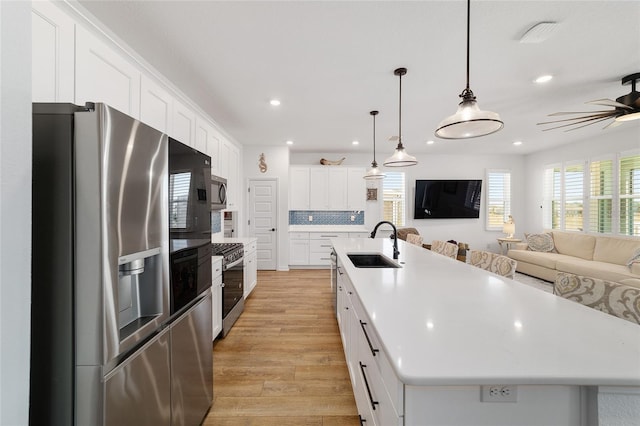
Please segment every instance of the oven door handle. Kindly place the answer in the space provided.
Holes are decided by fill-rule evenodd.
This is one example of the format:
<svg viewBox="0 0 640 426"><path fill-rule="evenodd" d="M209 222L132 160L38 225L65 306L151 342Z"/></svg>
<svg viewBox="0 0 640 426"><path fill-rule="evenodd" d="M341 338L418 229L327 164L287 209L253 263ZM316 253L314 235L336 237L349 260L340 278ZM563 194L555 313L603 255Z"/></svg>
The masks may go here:
<svg viewBox="0 0 640 426"><path fill-rule="evenodd" d="M225 270L227 270L234 267L243 262L244 258L242 257L230 264L228 264L225 266Z"/></svg>

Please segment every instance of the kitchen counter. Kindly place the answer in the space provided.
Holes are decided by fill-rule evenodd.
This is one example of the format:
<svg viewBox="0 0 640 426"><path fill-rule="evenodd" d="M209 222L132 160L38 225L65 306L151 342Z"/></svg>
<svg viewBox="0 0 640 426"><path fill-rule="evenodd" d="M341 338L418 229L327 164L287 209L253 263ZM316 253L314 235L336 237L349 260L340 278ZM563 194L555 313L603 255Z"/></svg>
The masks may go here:
<svg viewBox="0 0 640 426"><path fill-rule="evenodd" d="M372 231L368 229L363 225L289 225L289 232L366 232L370 233Z"/></svg>
<svg viewBox="0 0 640 426"><path fill-rule="evenodd" d="M382 347L400 381L406 385L428 386L447 385L483 385L487 384L640 386L640 326L517 282L409 244L399 240L401 269L375 269L355 268L346 253L362 253L381 252L391 259L393 243L390 239L331 239L332 243L363 307L380 339Z"/></svg>

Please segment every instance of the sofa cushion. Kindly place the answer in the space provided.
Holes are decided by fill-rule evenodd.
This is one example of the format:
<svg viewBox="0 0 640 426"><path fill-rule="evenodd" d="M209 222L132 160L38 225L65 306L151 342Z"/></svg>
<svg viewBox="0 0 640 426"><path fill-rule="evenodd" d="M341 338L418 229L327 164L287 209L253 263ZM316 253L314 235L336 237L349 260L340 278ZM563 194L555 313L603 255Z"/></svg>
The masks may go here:
<svg viewBox="0 0 640 426"><path fill-rule="evenodd" d="M591 261L575 258L563 258L556 261L556 267L557 271L606 280L619 282L624 279L633 278L639 278L636 276L634 277L626 266L614 264L606 262Z"/></svg>
<svg viewBox="0 0 640 426"><path fill-rule="evenodd" d="M630 269L631 274L638 276L640 276L640 263L639 263L635 262L637 263L632 263Z"/></svg>
<svg viewBox="0 0 640 426"><path fill-rule="evenodd" d="M592 260L596 240L595 236L576 233L553 231L553 235L554 245L558 253L566 255L573 256L588 260Z"/></svg>
<svg viewBox="0 0 640 426"><path fill-rule="evenodd" d="M572 257L548 252L538 252L527 250L517 250L513 249L508 251L508 257L509 257L515 260L529 263L552 269L556 269L557 260L566 258L568 260L572 259Z"/></svg>
<svg viewBox="0 0 640 426"><path fill-rule="evenodd" d="M634 252L640 248L640 239L633 239L609 237L603 237L597 237L593 254L593 260L618 264L626 266Z"/></svg>
<svg viewBox="0 0 640 426"><path fill-rule="evenodd" d="M640 290L640 278L628 278L618 281L622 284L632 287L639 288Z"/></svg>
<svg viewBox="0 0 640 426"><path fill-rule="evenodd" d="M550 252L554 251L554 244L553 239L551 234L545 233L540 234L524 234L527 241L528 249L532 251L541 252Z"/></svg>

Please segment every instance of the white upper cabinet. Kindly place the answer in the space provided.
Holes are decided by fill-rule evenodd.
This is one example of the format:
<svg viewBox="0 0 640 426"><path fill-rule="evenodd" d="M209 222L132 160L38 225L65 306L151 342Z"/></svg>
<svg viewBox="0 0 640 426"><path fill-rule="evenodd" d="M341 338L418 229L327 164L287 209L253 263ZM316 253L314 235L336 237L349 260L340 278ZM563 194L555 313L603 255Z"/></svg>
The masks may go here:
<svg viewBox="0 0 640 426"><path fill-rule="evenodd" d="M328 170L328 205L331 210L347 210L348 208L347 194L348 180L348 169L335 167Z"/></svg>
<svg viewBox="0 0 640 426"><path fill-rule="evenodd" d="M303 166L291 166L289 174L289 210L309 210L310 197L309 188L309 167Z"/></svg>
<svg viewBox="0 0 640 426"><path fill-rule="evenodd" d="M172 117L172 130L169 134L175 139L183 143L192 147L195 147L195 114L193 111L177 100L174 99Z"/></svg>
<svg viewBox="0 0 640 426"><path fill-rule="evenodd" d="M315 167L310 169L309 176L310 187L309 185L310 199L309 205L311 210L329 210L328 189L328 182L329 170L325 167L321 168Z"/></svg>
<svg viewBox="0 0 640 426"><path fill-rule="evenodd" d="M139 118L140 108L140 84L141 74L137 67L123 57L84 28L78 25L76 29L76 90L75 103L82 106L87 102L103 102L137 119Z"/></svg>
<svg viewBox="0 0 640 426"><path fill-rule="evenodd" d="M32 101L37 102L74 102L74 21L52 4L48 2L37 2L32 2Z"/></svg>
<svg viewBox="0 0 640 426"><path fill-rule="evenodd" d="M164 133L170 134L171 116L173 103L173 99L172 95L146 75L142 75L141 80L140 118L141 121Z"/></svg>
<svg viewBox="0 0 640 426"><path fill-rule="evenodd" d="M347 181L348 185L347 186L347 210L353 210L362 211L366 209L366 181L363 177L366 172L366 168L354 167L349 167L347 170L348 174Z"/></svg>
<svg viewBox="0 0 640 426"><path fill-rule="evenodd" d="M219 169L219 173L221 177L228 179L229 177L229 164L228 159L229 161L231 147L231 143L223 139L221 142L220 148Z"/></svg>
<svg viewBox="0 0 640 426"><path fill-rule="evenodd" d="M209 137L207 143L207 148L212 161L211 162L211 173L216 176L220 175L220 157L221 143L218 134L214 131Z"/></svg>
<svg viewBox="0 0 640 426"><path fill-rule="evenodd" d="M230 143L229 150L229 155L227 163L229 167L227 179L227 208L235 211L238 207L239 200L242 195L241 180L239 170L239 160L240 156L238 148L234 145Z"/></svg>
<svg viewBox="0 0 640 426"><path fill-rule="evenodd" d="M195 143L194 148L201 152L206 154L210 156L211 155L208 151L208 141L210 136L213 132L212 126L201 117L199 115L196 120L195 133Z"/></svg>

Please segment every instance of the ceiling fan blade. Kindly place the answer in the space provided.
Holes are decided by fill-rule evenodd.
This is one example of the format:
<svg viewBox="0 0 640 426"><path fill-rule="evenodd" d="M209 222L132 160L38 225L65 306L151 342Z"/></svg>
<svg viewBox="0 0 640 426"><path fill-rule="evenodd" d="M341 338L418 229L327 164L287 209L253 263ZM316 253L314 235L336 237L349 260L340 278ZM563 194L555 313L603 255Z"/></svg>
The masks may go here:
<svg viewBox="0 0 640 426"><path fill-rule="evenodd" d="M611 127L616 127L624 123L622 122L613 120L613 121L603 128L604 129Z"/></svg>
<svg viewBox="0 0 640 426"><path fill-rule="evenodd" d="M580 126L565 130L565 132L571 131L585 127L589 125L595 124L599 122L611 119L613 117L603 117L605 118L596 119L593 121L587 123ZM616 120L612 121L615 122L615 121Z"/></svg>
<svg viewBox="0 0 640 426"><path fill-rule="evenodd" d="M553 130L555 129L578 125L578 124L587 123L586 125L593 124L599 121L603 121L608 119L613 118L613 115L609 115L607 116L601 116L590 118L584 119L580 121L570 123L554 127L545 129L543 131ZM571 120L559 120L556 122L569 121ZM584 127L585 126L580 126L576 128ZM548 123L553 123L552 121ZM572 130L574 129L569 129Z"/></svg>
<svg viewBox="0 0 640 426"><path fill-rule="evenodd" d="M606 113L615 112L615 110L601 110L599 111L591 111L571 112L557 112L550 114L547 115L549 116L558 116L574 114L589 114Z"/></svg>
<svg viewBox="0 0 640 426"><path fill-rule="evenodd" d="M399 138L398 136L390 136L388 139L388 141L392 142L396 142L400 139Z"/></svg>
<svg viewBox="0 0 640 426"><path fill-rule="evenodd" d="M633 109L633 108L627 105L614 101L610 99L598 99L600 100L595 100L587 102L585 103L588 104L598 105L605 106L609 106L622 108L629 109Z"/></svg>
<svg viewBox="0 0 640 426"><path fill-rule="evenodd" d="M584 116L570 118L543 122L537 123L537 125L542 125L558 123L562 122L575 121L571 124L578 124L583 121L587 121L592 119L605 118L613 117L617 115L616 111L612 111L605 113L595 114Z"/></svg>

